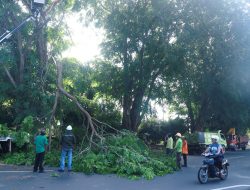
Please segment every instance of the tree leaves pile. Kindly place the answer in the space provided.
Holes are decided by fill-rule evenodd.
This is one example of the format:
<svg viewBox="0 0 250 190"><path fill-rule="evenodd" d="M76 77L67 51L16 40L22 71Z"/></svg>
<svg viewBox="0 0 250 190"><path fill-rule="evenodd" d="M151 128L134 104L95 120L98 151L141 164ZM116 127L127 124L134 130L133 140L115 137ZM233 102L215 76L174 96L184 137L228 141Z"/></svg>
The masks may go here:
<svg viewBox="0 0 250 190"><path fill-rule="evenodd" d="M82 171L89 174L94 173L105 174L112 173L132 179L137 179L141 177L148 179L152 179L156 176L172 173L176 168L175 161L173 157L167 157L164 155L161 159L152 156L147 146L134 134L126 131L118 135L114 135L107 138L104 143L103 149L100 151L92 151L88 153L84 156L77 157L75 163L73 167L75 171Z"/></svg>

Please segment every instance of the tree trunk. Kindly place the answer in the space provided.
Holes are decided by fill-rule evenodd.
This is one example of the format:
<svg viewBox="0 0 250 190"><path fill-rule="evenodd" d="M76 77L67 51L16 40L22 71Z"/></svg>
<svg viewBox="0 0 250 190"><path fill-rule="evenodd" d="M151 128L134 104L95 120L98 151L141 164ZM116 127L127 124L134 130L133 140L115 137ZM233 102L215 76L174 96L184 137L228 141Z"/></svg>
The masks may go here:
<svg viewBox="0 0 250 190"><path fill-rule="evenodd" d="M24 62L24 56L22 44L22 37L20 32L18 32L17 35L18 50L19 56L19 76L18 74L19 83L20 85L23 81L24 69L25 60Z"/></svg>
<svg viewBox="0 0 250 190"><path fill-rule="evenodd" d="M123 109L122 124L122 128L126 129L131 130L131 126L130 113L130 109L127 102L129 102L125 100L125 99L124 97Z"/></svg>
<svg viewBox="0 0 250 190"><path fill-rule="evenodd" d="M190 99L189 98L186 102L187 110L188 108L188 118L189 116L191 127L190 125L191 131L192 134L196 129L195 124L195 122L193 110L192 108Z"/></svg>
<svg viewBox="0 0 250 190"><path fill-rule="evenodd" d="M124 93L123 99L122 102L123 111L122 124L122 128L129 130L131 130L131 129L130 110L132 101L131 98L132 84L132 80L129 76L129 67L127 49L127 38L124 39L124 44L123 61L124 71L123 75Z"/></svg>
<svg viewBox="0 0 250 190"><path fill-rule="evenodd" d="M145 92L145 88L143 89L138 89L138 90L134 98L133 104L132 107L130 116L131 120L131 127L132 131L135 131L136 132L141 121L141 118L140 116L142 109L141 110L142 106L143 97Z"/></svg>

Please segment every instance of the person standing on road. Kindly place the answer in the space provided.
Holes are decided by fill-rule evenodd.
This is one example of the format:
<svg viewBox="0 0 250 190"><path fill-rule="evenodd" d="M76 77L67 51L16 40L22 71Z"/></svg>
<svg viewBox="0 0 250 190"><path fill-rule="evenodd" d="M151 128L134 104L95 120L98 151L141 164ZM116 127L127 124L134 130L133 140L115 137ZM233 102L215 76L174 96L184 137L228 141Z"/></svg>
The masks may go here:
<svg viewBox="0 0 250 190"><path fill-rule="evenodd" d="M182 148L182 152L184 164L183 167L187 167L187 162L188 148L188 144L185 136L183 136L182 139L182 144L183 142Z"/></svg>
<svg viewBox="0 0 250 190"><path fill-rule="evenodd" d="M175 135L177 139L175 146L176 156L176 163L178 168L181 169L181 160L182 148L182 144L181 133L178 133Z"/></svg>
<svg viewBox="0 0 250 190"><path fill-rule="evenodd" d="M46 147L48 144L48 142L46 137L45 135L46 131L43 127L43 129L41 129L40 134L35 137L34 141L36 153L35 162L33 170L33 172L37 172L39 167L39 173L43 173L44 171L43 164L45 153Z"/></svg>
<svg viewBox="0 0 250 190"><path fill-rule="evenodd" d="M65 160L67 154L68 157L68 172L71 172L72 170L72 156L73 148L76 143L76 141L75 137L72 132L72 127L70 124L66 129L66 133L62 136L61 141L62 150L61 152L60 167L58 171L60 172L64 172L65 164Z"/></svg>
<svg viewBox="0 0 250 190"><path fill-rule="evenodd" d="M171 134L167 134L166 139L165 140L167 144L166 145L166 154L169 155L173 153L173 137L172 139Z"/></svg>

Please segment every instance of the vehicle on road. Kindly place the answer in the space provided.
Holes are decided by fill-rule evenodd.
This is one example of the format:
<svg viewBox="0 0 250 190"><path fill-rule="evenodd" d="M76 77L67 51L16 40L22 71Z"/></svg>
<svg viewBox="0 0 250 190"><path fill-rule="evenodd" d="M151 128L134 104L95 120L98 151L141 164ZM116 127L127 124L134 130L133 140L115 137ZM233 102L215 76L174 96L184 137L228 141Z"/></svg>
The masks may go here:
<svg viewBox="0 0 250 190"><path fill-rule="evenodd" d="M228 159L223 159L222 162L215 162L215 156L210 153L204 153L201 155L205 156L205 159L203 160L203 164L200 168L198 172L198 179L201 184L203 184L207 183L208 179L211 178L221 178L219 179L224 180L227 178L228 174L228 168L229 164L227 160Z"/></svg>
<svg viewBox="0 0 250 190"><path fill-rule="evenodd" d="M248 146L249 138L247 135L242 135L236 134L235 129L236 128L232 128L228 131L227 135L226 140L227 138L227 146L229 150L236 151L238 149L246 150L247 146Z"/></svg>
<svg viewBox="0 0 250 190"><path fill-rule="evenodd" d="M198 154L200 155L211 143L211 138L214 134L215 135L219 137L218 142L220 144L221 144L224 150L227 148L227 142L224 134L220 132L222 131L220 130L216 132L197 132L190 134L185 134L186 137L188 142L188 146L190 154Z"/></svg>

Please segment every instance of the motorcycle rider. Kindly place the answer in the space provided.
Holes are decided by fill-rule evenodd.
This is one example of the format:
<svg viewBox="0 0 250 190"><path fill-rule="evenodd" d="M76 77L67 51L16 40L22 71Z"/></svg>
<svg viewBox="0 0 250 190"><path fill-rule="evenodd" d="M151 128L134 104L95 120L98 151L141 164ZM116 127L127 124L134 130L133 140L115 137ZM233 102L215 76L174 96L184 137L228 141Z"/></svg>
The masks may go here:
<svg viewBox="0 0 250 190"><path fill-rule="evenodd" d="M214 176L215 174L216 176L215 170L215 166L217 166L220 170L221 168L221 164L224 157L223 155L224 153L223 147L218 143L218 138L219 140L218 136L214 135L212 135L211 140L212 140L212 144L210 144L208 148L205 151L205 153L210 153L214 159L214 164L211 168L211 170Z"/></svg>

